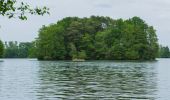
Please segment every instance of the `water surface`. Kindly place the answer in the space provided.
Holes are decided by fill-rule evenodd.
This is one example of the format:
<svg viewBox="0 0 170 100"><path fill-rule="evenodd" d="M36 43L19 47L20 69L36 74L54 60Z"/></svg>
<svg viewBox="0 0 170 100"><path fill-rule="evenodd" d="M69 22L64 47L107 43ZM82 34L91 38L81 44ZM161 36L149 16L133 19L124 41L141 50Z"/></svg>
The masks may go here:
<svg viewBox="0 0 170 100"><path fill-rule="evenodd" d="M169 100L170 96L170 66L169 68L170 63L170 59L158 59L158 61L150 62L127 62L105 61L92 61L82 62L60 61L39 61L28 59L4 59L4 62L0 62L0 100L64 100L70 99L73 100L79 100L83 99L88 100L104 100L102 99L109 100Z"/></svg>

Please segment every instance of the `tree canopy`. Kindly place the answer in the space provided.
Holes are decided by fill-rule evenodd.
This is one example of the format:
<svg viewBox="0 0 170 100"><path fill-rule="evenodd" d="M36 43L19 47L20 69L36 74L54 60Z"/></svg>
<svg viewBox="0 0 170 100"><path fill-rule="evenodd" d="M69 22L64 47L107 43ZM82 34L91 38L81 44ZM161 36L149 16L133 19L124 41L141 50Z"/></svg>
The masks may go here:
<svg viewBox="0 0 170 100"><path fill-rule="evenodd" d="M0 0L0 15L5 16L9 17L7 18L12 18L17 17L22 20L26 20L27 18L26 14L39 15L43 15L47 13L49 13L49 8L45 7L39 8L41 7L36 7L34 8L27 4L28 3L22 2L17 2L17 0Z"/></svg>
<svg viewBox="0 0 170 100"><path fill-rule="evenodd" d="M57 23L42 27L39 31L39 35L36 41L37 55L39 59L44 60L51 60L74 59L89 59L96 60L100 59L115 60L153 60L157 56L158 48L158 41L155 29L151 26L147 25L144 20L138 17L134 17L126 20L120 19L114 19L107 17L92 16L88 18L68 17L61 20L57 22Z"/></svg>

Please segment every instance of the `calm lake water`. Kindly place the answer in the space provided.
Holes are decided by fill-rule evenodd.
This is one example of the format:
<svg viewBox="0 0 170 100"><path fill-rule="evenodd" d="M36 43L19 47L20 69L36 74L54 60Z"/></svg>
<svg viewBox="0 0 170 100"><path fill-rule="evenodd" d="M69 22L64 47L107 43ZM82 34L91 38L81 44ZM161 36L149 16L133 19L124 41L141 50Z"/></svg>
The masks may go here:
<svg viewBox="0 0 170 100"><path fill-rule="evenodd" d="M4 62L0 62L0 100L64 100L70 99L73 100L78 100L82 99L89 100L146 100L170 100L170 59L158 59L158 61L152 62L125 62L103 61L93 61L81 62L57 61L39 61L28 59L4 59Z"/></svg>

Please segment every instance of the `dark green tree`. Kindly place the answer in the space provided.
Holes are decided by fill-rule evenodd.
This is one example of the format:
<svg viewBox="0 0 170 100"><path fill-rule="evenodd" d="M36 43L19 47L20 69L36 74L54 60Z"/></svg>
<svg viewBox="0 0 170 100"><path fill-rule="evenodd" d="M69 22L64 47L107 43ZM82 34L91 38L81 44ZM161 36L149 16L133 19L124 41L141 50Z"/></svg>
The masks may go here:
<svg viewBox="0 0 170 100"><path fill-rule="evenodd" d="M5 48L4 57L7 58L17 58L18 56L18 51L19 51L18 47L18 43L16 40L15 42L11 41L10 42L6 43L8 42L5 42Z"/></svg>
<svg viewBox="0 0 170 100"><path fill-rule="evenodd" d="M29 42L21 42L19 43L15 41L16 42L11 41L9 42L5 42L4 56L2 57L7 58L28 58L30 54L30 49L33 48L33 44Z"/></svg>
<svg viewBox="0 0 170 100"><path fill-rule="evenodd" d="M32 41L34 42L31 42L31 46L28 51L28 57L31 58L36 58L37 56L37 46L36 41Z"/></svg>
<svg viewBox="0 0 170 100"><path fill-rule="evenodd" d="M4 57L3 56L4 50L4 46L2 41L0 39L0 58Z"/></svg>
<svg viewBox="0 0 170 100"><path fill-rule="evenodd" d="M21 42L20 44L19 42L18 51L18 57L21 58L27 58L29 55L29 51L32 46L32 43L28 42Z"/></svg>
<svg viewBox="0 0 170 100"><path fill-rule="evenodd" d="M160 45L159 48L159 53L158 57L161 58L170 58L170 50L168 46L164 46L166 47Z"/></svg>
<svg viewBox="0 0 170 100"><path fill-rule="evenodd" d="M59 59L64 59L65 57L65 55L66 51L65 53L64 39L63 28L55 24L53 24L49 26L48 27L44 26L40 29L39 33L39 38L37 40L37 54L38 58L43 60L44 59L48 60Z"/></svg>

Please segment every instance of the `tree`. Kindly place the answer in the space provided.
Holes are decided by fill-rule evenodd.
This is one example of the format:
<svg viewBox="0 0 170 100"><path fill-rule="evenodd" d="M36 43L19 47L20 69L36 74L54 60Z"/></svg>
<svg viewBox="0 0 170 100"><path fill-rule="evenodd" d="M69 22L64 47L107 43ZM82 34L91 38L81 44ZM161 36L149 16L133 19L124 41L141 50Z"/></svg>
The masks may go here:
<svg viewBox="0 0 170 100"><path fill-rule="evenodd" d="M0 39L0 58L4 57L3 56L4 50L4 46L2 41Z"/></svg>
<svg viewBox="0 0 170 100"><path fill-rule="evenodd" d="M84 52L86 56L85 58L88 59L95 58L95 52L96 50L94 44L94 40L90 34L89 33L85 33L82 37L82 38L81 42L79 42L81 50L84 50ZM93 52L93 53L92 54L92 52Z"/></svg>
<svg viewBox="0 0 170 100"><path fill-rule="evenodd" d="M6 43L8 42L5 42L5 48L4 57L7 58L17 58L18 56L18 43L16 40L15 42L11 41L10 42Z"/></svg>
<svg viewBox="0 0 170 100"><path fill-rule="evenodd" d="M9 17L7 18L12 18L17 17L22 20L26 20L27 18L26 14L29 14L27 13L34 15L43 15L47 13L49 14L49 8L45 7L39 8L41 7L38 7L34 8L27 4L28 3L20 2L20 7L19 5L18 7L19 2L18 2L15 0L0 0L0 15L5 16Z"/></svg>
<svg viewBox="0 0 170 100"><path fill-rule="evenodd" d="M161 58L170 58L170 50L168 46L165 46L165 47L161 45L159 47L159 53L158 57Z"/></svg>
<svg viewBox="0 0 170 100"><path fill-rule="evenodd" d="M29 51L32 46L32 43L28 42L21 42L20 44L19 42L18 49L18 57L21 58L27 58L29 55Z"/></svg>
<svg viewBox="0 0 170 100"><path fill-rule="evenodd" d="M36 42L37 46L37 54L38 58L44 60L42 59L47 60L60 59L64 59L65 57L65 55L66 51L65 53L64 39L63 28L55 24L51 24L51 25L47 27L45 26L42 27L39 32L39 37Z"/></svg>
<svg viewBox="0 0 170 100"><path fill-rule="evenodd" d="M37 56L37 46L36 41L32 41L34 42L31 42L31 46L28 51L28 57L31 58L36 58Z"/></svg>

